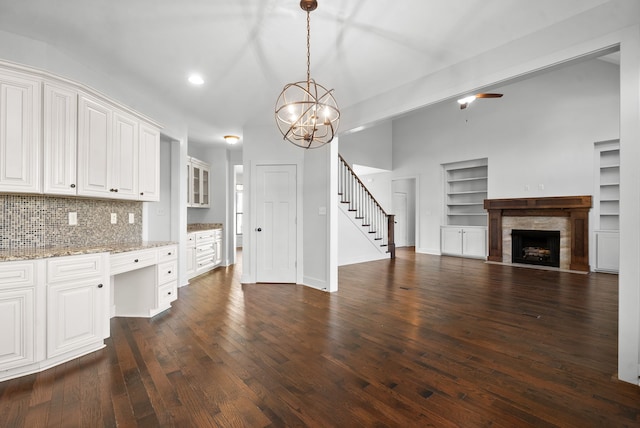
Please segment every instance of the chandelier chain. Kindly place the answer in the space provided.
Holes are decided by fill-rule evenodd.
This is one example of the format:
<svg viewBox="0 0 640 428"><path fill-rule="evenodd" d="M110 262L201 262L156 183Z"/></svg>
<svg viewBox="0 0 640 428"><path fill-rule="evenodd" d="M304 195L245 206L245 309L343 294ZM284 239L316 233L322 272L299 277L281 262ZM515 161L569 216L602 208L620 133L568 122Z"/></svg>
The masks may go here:
<svg viewBox="0 0 640 428"><path fill-rule="evenodd" d="M310 75L310 11L307 11L307 89L309 89L310 81L311 80Z"/></svg>

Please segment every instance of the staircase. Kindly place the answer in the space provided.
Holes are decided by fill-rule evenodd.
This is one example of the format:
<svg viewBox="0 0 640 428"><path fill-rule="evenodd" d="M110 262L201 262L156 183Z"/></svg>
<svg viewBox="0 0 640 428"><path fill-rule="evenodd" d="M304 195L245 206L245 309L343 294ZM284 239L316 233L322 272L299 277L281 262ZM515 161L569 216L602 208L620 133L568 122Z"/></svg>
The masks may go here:
<svg viewBox="0 0 640 428"><path fill-rule="evenodd" d="M386 247L386 252L390 254L390 258L395 258L394 225L394 215L386 213L340 154L339 158L338 171L338 193L340 196L340 203L344 204L348 204L348 211L354 213L355 219L361 221L362 227L366 228L368 233L374 241L376 241L380 247Z"/></svg>

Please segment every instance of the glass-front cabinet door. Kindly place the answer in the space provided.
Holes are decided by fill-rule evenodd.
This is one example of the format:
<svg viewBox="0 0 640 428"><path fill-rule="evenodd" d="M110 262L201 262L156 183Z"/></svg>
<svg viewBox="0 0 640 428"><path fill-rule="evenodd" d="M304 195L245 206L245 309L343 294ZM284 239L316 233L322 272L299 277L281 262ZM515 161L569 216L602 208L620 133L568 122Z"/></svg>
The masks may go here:
<svg viewBox="0 0 640 428"><path fill-rule="evenodd" d="M209 206L210 205L209 196L209 170L203 168L201 171L202 178L201 180L202 184L201 193L201 204L205 206Z"/></svg>
<svg viewBox="0 0 640 428"><path fill-rule="evenodd" d="M193 178L192 185L192 204L197 205L195 206L202 204L201 197L201 167L200 167L192 163L192 174Z"/></svg>

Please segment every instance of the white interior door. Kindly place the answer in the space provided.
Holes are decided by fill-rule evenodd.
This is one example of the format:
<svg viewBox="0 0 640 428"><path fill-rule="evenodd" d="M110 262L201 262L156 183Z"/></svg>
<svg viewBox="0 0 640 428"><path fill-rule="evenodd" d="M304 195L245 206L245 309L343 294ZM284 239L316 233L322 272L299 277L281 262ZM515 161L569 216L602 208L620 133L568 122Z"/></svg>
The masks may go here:
<svg viewBox="0 0 640 428"><path fill-rule="evenodd" d="M396 247L404 247L408 245L407 239L408 235L407 210L407 194L402 192L393 192L393 214L395 214L395 224L394 228L395 236L394 235Z"/></svg>
<svg viewBox="0 0 640 428"><path fill-rule="evenodd" d="M297 204L296 181L296 165L262 165L256 167L256 202L257 214L255 231L256 241L256 282L296 283L296 208Z"/></svg>

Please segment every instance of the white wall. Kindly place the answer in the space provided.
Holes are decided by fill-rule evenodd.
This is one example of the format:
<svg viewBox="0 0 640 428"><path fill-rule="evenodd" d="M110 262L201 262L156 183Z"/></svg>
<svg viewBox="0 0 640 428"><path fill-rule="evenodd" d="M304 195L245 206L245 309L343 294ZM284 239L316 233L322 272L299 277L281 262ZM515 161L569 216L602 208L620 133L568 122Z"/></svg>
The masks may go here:
<svg viewBox="0 0 640 428"><path fill-rule="evenodd" d="M356 164L381 169L388 170L392 170L392 125L391 121L385 121L357 132L349 133L340 137L340 153L350 166Z"/></svg>
<svg viewBox="0 0 640 428"><path fill-rule="evenodd" d="M420 181L420 235L416 244L418 252L439 253L440 225L444 224L444 191L441 164L487 157L489 163L488 198L579 195L591 195L593 191L593 142L619 138L619 69L616 65L597 60L590 60L496 89L505 95L500 99L478 99L465 110L460 110L455 102L446 102L416 112L395 120L393 128L393 141L394 177L418 176Z"/></svg>

